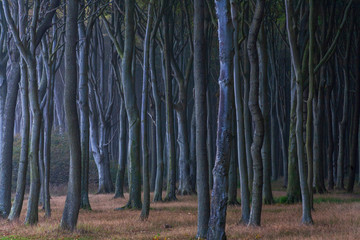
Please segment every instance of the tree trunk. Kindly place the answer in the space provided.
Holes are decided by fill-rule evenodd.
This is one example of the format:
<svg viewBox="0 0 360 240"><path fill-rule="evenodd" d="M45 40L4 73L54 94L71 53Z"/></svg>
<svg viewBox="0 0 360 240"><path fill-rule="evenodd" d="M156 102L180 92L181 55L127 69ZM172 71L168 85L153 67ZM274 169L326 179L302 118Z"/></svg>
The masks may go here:
<svg viewBox="0 0 360 240"><path fill-rule="evenodd" d="M127 154L126 147L126 111L123 100L121 100L120 106L119 127L120 131L119 136L119 153L118 166L116 178L115 189L115 194L114 198L124 198L125 173L126 167Z"/></svg>
<svg viewBox="0 0 360 240"><path fill-rule="evenodd" d="M164 169L163 155L164 149L162 137L162 129L161 106L161 100L158 92L156 75L155 56L155 39L151 39L150 52L150 69L151 75L152 91L152 95L154 99L155 110L156 132L156 155L157 166L156 177L154 197L153 201L156 202L161 201L162 199L163 177Z"/></svg>
<svg viewBox="0 0 360 240"><path fill-rule="evenodd" d="M4 115L3 129L2 141L0 161L0 215L5 218L9 215L11 207L11 185L13 150L14 123L15 119L15 111L19 85L20 77L19 54L16 49L10 49L11 70L10 70L7 81L7 92L5 104Z"/></svg>
<svg viewBox="0 0 360 240"><path fill-rule="evenodd" d="M296 36L294 30L294 18L293 11L292 0L285 0L286 18L286 24L289 41L292 65L294 70L297 85L296 98L297 96L296 115L296 126L295 130L296 136L296 143L298 162L300 183L302 199L302 223L307 224L312 224L311 210L310 201L309 191L306 179L305 166L304 154L303 131L303 75L300 62L300 57L296 40Z"/></svg>
<svg viewBox="0 0 360 240"><path fill-rule="evenodd" d="M228 205L240 205L240 204L237 200L237 178L238 180L237 173L238 172L237 165L237 158L238 152L237 148L236 127L236 114L234 110L232 114L233 115L232 120L232 127L231 125L232 131L232 137L230 149L230 161L228 177L228 191L227 189L228 195Z"/></svg>
<svg viewBox="0 0 360 240"><path fill-rule="evenodd" d="M333 82L332 69L330 69L330 74L325 91L326 91L325 102L325 106L328 123L327 126L328 144L327 151L328 171L328 188L329 190L333 190L334 186L334 182L333 163L334 148L333 129L333 123L334 119L332 118L331 105L331 96L333 88Z"/></svg>
<svg viewBox="0 0 360 240"><path fill-rule="evenodd" d="M140 161L140 124L139 111L136 102L136 96L133 75L131 70L132 66L135 40L134 17L135 2L131 0L125 0L125 37L124 54L122 64L123 89L125 105L128 118L129 131L128 156L129 166L128 164L130 177L129 186L130 194L129 201L125 207L139 209L141 208L141 184Z"/></svg>
<svg viewBox="0 0 360 240"><path fill-rule="evenodd" d="M61 228L67 230L73 231L76 227L81 201L81 152L80 133L76 102L77 88L77 74L76 51L76 46L78 39L77 29L78 17L78 6L79 2L76 0L67 0L66 32L65 39L65 87L64 92L65 114L68 130L68 134L70 149L70 169L69 176L68 191L64 209L61 221Z"/></svg>
<svg viewBox="0 0 360 240"><path fill-rule="evenodd" d="M236 120L237 150L237 158L239 170L240 177L241 193L241 199L242 215L241 220L244 224L248 224L250 216L250 198L248 178L248 174L246 156L245 134L244 127L244 107L243 102L241 85L240 78L240 62L239 64L240 53L239 44L235 44L238 42L239 25L238 18L238 6L234 0L232 0L231 5L232 21L234 28L234 81L234 90L235 102Z"/></svg>
<svg viewBox="0 0 360 240"><path fill-rule="evenodd" d="M88 194L89 176L89 165L90 151L89 147L90 135L89 112L89 101L88 103L89 95L88 81L89 67L89 35L87 35L85 27L83 13L81 16L82 20L78 24L78 30L80 42L79 45L79 56L78 60L79 62L79 102L80 116L81 148L81 201L80 206L82 209L86 209L91 210L91 206L89 200Z"/></svg>
<svg viewBox="0 0 360 240"><path fill-rule="evenodd" d="M148 89L149 67L149 57L150 37L152 29L153 19L153 8L154 0L150 0L148 6L147 23L145 37L144 41L143 66L143 77L142 94L141 117L141 142L143 166L143 202L141 214L140 216L142 220L147 219L149 215L150 205L150 190L149 167L149 161L148 138L148 126L147 119L148 97Z"/></svg>
<svg viewBox="0 0 360 240"><path fill-rule="evenodd" d="M267 40L267 36L264 28L264 24L262 24L260 30L260 38L258 47L259 57L260 75L259 73L260 81L261 96L260 101L261 104L264 124L264 137L263 144L261 149L261 153L263 164L263 198L265 204L271 204L275 202L272 195L271 180L271 164L272 160L271 149L271 134L270 113L271 109L270 105L271 103L268 79L268 61Z"/></svg>
<svg viewBox="0 0 360 240"><path fill-rule="evenodd" d="M291 92L291 99L290 122L289 136L288 159L288 168L287 170L288 174L287 197L287 203L295 203L300 201L301 199L300 183L298 167L297 149L295 128L296 126L296 109L297 103L295 85L295 77L292 77L291 88L292 88Z"/></svg>
<svg viewBox="0 0 360 240"><path fill-rule="evenodd" d="M228 0L219 0L215 2L216 6L218 21L219 58L220 60L220 75L218 80L219 84L219 101L217 137L217 148L214 168L213 173L214 182L211 197L211 202L209 226L207 239L211 240L216 239L226 239L225 229L226 219L227 202L228 198L226 189L230 158L231 128L233 93L233 58L232 54L233 42L233 32L230 9L230 5Z"/></svg>
<svg viewBox="0 0 360 240"><path fill-rule="evenodd" d="M196 127L195 112L195 108L194 106L192 113L191 121L190 134L190 151L189 155L190 165L190 175L191 187L193 192L196 193L196 184L197 180L196 175L196 167L197 163L196 158Z"/></svg>
<svg viewBox="0 0 360 240"><path fill-rule="evenodd" d="M21 149L19 165L15 198L11 210L10 214L8 218L11 221L18 219L20 216L23 204L24 197L26 185L26 177L28 166L29 139L30 127L29 99L28 98L28 87L27 70L26 65L23 58L20 63L21 77L21 96L22 116L23 126L21 130Z"/></svg>
<svg viewBox="0 0 360 240"><path fill-rule="evenodd" d="M357 164L360 164L357 161L357 154L359 154L358 145L359 124L360 112L360 69L359 71L360 63L360 48L358 47L355 59L355 95L355 101L353 117L352 116L353 129L350 134L351 138L350 147L350 164L349 181L347 187L347 191L351 193L354 189L355 178L356 168ZM359 46L360 41L360 37L358 37L357 45Z"/></svg>
<svg viewBox="0 0 360 240"><path fill-rule="evenodd" d="M264 13L265 0L257 0L253 18L249 31L247 46L248 54L250 62L250 77L249 108L251 113L253 125L255 126L253 137L253 142L251 148L251 154L253 161L253 166L254 176L252 190L252 207L250 213L249 225L254 226L260 226L261 219L262 201L263 173L263 168L261 152L264 136L264 121L259 104L259 62L257 50L257 40Z"/></svg>
<svg viewBox="0 0 360 240"><path fill-rule="evenodd" d="M313 0L309 0L309 36L309 55L308 59L309 77L309 91L307 103L307 109L306 132L306 156L308 164L307 169L308 167L307 181L309 194L310 208L314 207L313 206L313 167L313 146L315 147L315 144L313 145L313 135L312 131L313 127L313 101L315 89L314 88L314 71L315 39L315 20L316 18ZM302 105L302 98L299 103L299 95L303 95L303 92L300 93L300 88L303 88L302 83L303 82L299 83L298 75L296 78L298 82L297 88L298 90L297 94L298 98L298 104ZM297 118L304 113L300 114L297 108ZM319 161L315 156L315 161ZM297 141L298 141L299 137L297 134ZM301 142L296 144L302 144L302 139ZM301 130L298 130L297 128L297 133ZM297 121L297 125L299 124ZM299 166L299 170L301 169ZM301 171L300 176L301 178ZM299 148L298 151L299 154ZM303 187L302 190L303 193Z"/></svg>
<svg viewBox="0 0 360 240"><path fill-rule="evenodd" d="M166 131L167 145L168 153L167 151L168 158L167 173L167 190L166 194L165 201L172 201L176 200L176 159L175 139L174 122L173 106L172 89L172 81L170 57L171 55L171 47L169 32L170 19L169 18L169 13L165 13L163 16L164 34L164 44L163 48L164 53L165 75L165 88L164 90L165 94L166 116Z"/></svg>

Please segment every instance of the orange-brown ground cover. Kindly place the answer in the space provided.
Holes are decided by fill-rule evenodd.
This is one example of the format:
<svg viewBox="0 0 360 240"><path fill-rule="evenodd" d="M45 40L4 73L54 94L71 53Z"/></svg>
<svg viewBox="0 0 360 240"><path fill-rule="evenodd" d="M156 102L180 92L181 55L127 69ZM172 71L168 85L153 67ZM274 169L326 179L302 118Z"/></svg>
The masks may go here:
<svg viewBox="0 0 360 240"><path fill-rule="evenodd" d="M52 207L52 219L44 219L44 213L40 211L38 225L32 227L23 225L25 214L24 209L19 221L15 223L9 223L4 220L0 220L0 238L7 239L152 239L157 236L162 239L193 239L196 234L197 210L196 196L178 197L178 201L169 203L152 203L149 220L144 222L139 219L140 211L128 210L114 211L115 208L125 205L126 199L113 199L113 195L91 195L90 199L93 211L80 211L78 226L76 233L70 233L59 230L59 224L65 200L65 196L53 196L51 201ZM360 209L359 194L332 193L320 196L316 194L315 199L322 198L322 202L315 203L313 217L315 224L311 226L300 225L301 211L301 205L276 204L264 206L262 217L262 226L257 228L248 227L238 224L241 213L241 206L230 206L228 210L226 231L229 239L360 239ZM283 196L286 192L280 191L274 191L274 196ZM337 199L344 199L347 201L337 202ZM325 202L327 198L333 201Z"/></svg>

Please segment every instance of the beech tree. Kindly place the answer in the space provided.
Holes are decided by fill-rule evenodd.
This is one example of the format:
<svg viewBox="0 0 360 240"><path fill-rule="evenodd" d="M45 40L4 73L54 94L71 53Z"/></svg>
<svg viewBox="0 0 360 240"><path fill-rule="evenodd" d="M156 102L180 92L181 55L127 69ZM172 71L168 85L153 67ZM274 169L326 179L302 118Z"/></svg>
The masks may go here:
<svg viewBox="0 0 360 240"><path fill-rule="evenodd" d="M65 39L65 86L64 95L65 113L68 130L68 135L70 146L70 163L69 176L68 191L61 221L61 228L67 230L73 231L76 227L77 223L81 200L81 154L80 131L76 102L77 83L76 47L78 39L77 25L78 21L78 14L79 2L77 1L67 0L66 32Z"/></svg>

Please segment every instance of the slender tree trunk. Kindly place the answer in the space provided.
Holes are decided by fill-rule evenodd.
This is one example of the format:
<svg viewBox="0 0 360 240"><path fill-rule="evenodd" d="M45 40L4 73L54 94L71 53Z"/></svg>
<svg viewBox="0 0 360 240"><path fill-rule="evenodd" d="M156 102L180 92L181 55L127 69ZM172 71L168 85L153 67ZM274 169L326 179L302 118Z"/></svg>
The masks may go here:
<svg viewBox="0 0 360 240"><path fill-rule="evenodd" d="M287 203L295 203L300 201L301 199L300 183L298 167L297 149L296 140L296 134L295 130L296 126L296 109L297 103L295 85L295 77L293 77L291 85L292 85L291 101L290 120L289 138L288 157L288 168L287 170L288 174L287 197Z"/></svg>
<svg viewBox="0 0 360 240"><path fill-rule="evenodd" d="M315 48L314 50L315 44L315 20L316 18L314 6L314 0L309 0L309 5L310 10L309 17L309 55L308 63L309 71L309 91L307 103L307 109L306 132L306 155L308 164L307 185L308 183L309 195L310 207L313 208L313 190L312 192L313 186L313 135L312 131L313 125L313 104L314 90L315 92L314 85L314 62ZM298 88L298 94L302 95L304 93L300 93ZM297 110L297 115L299 118L299 110ZM298 98L298 105L303 103L299 103L299 95ZM298 86L304 83L298 83L297 87ZM299 81L298 77L296 81ZM297 141L299 138L297 135ZM302 139L300 143L302 145ZM316 160L319 161L319 159Z"/></svg>
<svg viewBox="0 0 360 240"><path fill-rule="evenodd" d="M333 123L334 119L332 118L331 105L331 96L333 88L333 81L332 70L330 70L330 74L326 89L325 104L326 111L328 123L327 126L328 144L327 151L328 171L328 188L329 190L333 190L334 186L334 182L333 163L334 148L333 131Z"/></svg>
<svg viewBox="0 0 360 240"><path fill-rule="evenodd" d="M89 200L88 194L89 176L89 167L90 149L89 143L90 135L89 112L89 101L88 103L89 95L88 83L89 65L89 36L87 36L83 17L82 16L82 20L78 23L79 41L80 39L79 46L79 99L80 117L81 149L81 201L80 206L82 209L86 209L91 210L91 206Z"/></svg>
<svg viewBox="0 0 360 240"><path fill-rule="evenodd" d="M189 155L190 163L190 175L191 187L193 192L196 193L196 182L197 184L196 175L196 167L197 163L196 158L196 128L195 111L195 107L194 107L192 112L190 132L190 151Z"/></svg>
<svg viewBox="0 0 360 240"><path fill-rule="evenodd" d="M174 122L173 106L172 89L172 81L170 61L171 52L171 47L169 32L169 13L165 13L163 16L164 34L164 53L165 75L165 93L166 115L166 133L168 152L167 151L168 158L167 173L167 190L166 194L165 201L172 201L176 200L176 159L175 139Z"/></svg>
<svg viewBox="0 0 360 240"><path fill-rule="evenodd" d="M344 163L346 144L345 146L346 140L346 131L348 120L348 116L349 94L349 62L350 46L352 34L348 34L346 44L346 52L344 68L343 72L344 76L343 100L342 115L342 119L339 125L339 146L337 164L337 182L336 187L339 189L344 189Z"/></svg>
<svg viewBox="0 0 360 240"><path fill-rule="evenodd" d="M254 226L259 226L261 221L262 199L263 175L263 168L261 152L264 136L264 120L259 105L259 62L256 44L261 24L264 14L265 0L257 0L253 18L249 31L247 47L250 63L250 77L249 108L251 113L253 125L255 126L253 137L253 142L251 148L251 154L253 161L253 166L254 176L252 190L252 207L250 213L249 225Z"/></svg>
<svg viewBox="0 0 360 240"><path fill-rule="evenodd" d="M70 169L69 176L68 191L64 209L61 221L61 228L67 230L73 231L76 227L77 223L81 200L81 149L79 124L76 105L77 85L77 74L76 51L76 46L78 39L77 27L78 19L78 0L67 0L66 34L65 37L65 82L64 97L66 122L67 124L70 149Z"/></svg>
<svg viewBox="0 0 360 240"><path fill-rule="evenodd" d="M236 114L234 110L232 114L233 115L232 120L232 127L231 125L232 131L232 139L230 148L230 161L228 177L228 188L227 193L228 191L228 205L240 205L240 204L237 200L237 178L238 180L237 173L238 172L237 165L237 158L238 152L237 147L236 126Z"/></svg>
<svg viewBox="0 0 360 240"><path fill-rule="evenodd" d="M115 194L114 198L124 198L124 194L125 176L127 154L126 147L126 111L123 99L120 104L119 129L120 129L119 138L119 153L118 166L116 178L115 189Z"/></svg>
<svg viewBox="0 0 360 240"><path fill-rule="evenodd" d="M141 215L140 217L144 220L148 218L149 214L150 206L150 190L149 167L149 161L148 138L147 113L148 103L148 90L149 68L149 59L150 37L152 29L153 19L153 8L154 0L150 0L148 7L147 21L146 32L144 42L143 70L143 79L142 94L141 117L141 136L142 142L141 142L143 166L143 200Z"/></svg>
<svg viewBox="0 0 360 240"><path fill-rule="evenodd" d="M233 58L232 54L233 44L233 29L231 20L230 5L229 0L217 0L216 5L218 24L219 56L220 61L219 92L218 128L217 133L217 149L213 174L214 182L211 197L211 204L209 226L207 239L214 240L226 239L225 229L226 219L227 202L228 198L226 189L230 158L231 126L233 94Z"/></svg>
<svg viewBox="0 0 360 240"><path fill-rule="evenodd" d="M151 172L150 187L150 191L153 192L155 191L156 175L157 165L157 161L156 142L156 128L155 123L152 122L152 120L149 120L150 128L150 141L151 148L150 146L151 152L150 151L151 167ZM149 107L151 108L152 116L154 116L154 106L152 105Z"/></svg>
<svg viewBox="0 0 360 240"><path fill-rule="evenodd" d="M205 20L204 16L205 12L205 0L195 0L194 3L194 94L195 101L193 117L195 120L195 129L192 128L192 132L195 130L195 141L193 144L195 145L196 177L196 181L198 197L198 211L197 238L206 238L210 213L209 179L208 170L207 139L207 100L206 87L207 89L206 70L206 65L207 61L206 56L205 27L204 29Z"/></svg>
<svg viewBox="0 0 360 240"><path fill-rule="evenodd" d="M190 173L189 150L188 132L187 117L187 98L186 94L187 88L184 83L184 80L180 81L178 79L179 93L179 100L178 107L176 113L178 121L178 137L177 141L179 146L179 186L178 193L181 195L190 195L192 194L190 182Z"/></svg>
<svg viewBox="0 0 360 240"><path fill-rule="evenodd" d="M238 40L239 27L238 16L238 5L236 5L236 1L232 0L231 5L232 21L234 28L234 81L234 86L235 106L236 116L237 150L237 158L239 170L240 177L241 193L241 201L242 215L241 220L244 224L248 224L250 216L250 198L248 178L248 174L246 156L245 134L244 125L244 107L242 97L242 92L240 78L240 62L239 64L240 52L239 45L237 44Z"/></svg>
<svg viewBox="0 0 360 240"><path fill-rule="evenodd" d="M17 184L15 198L11 210L10 214L8 218L10 221L18 219L20 216L23 204L24 197L26 185L26 177L28 166L29 139L30 125L29 101L28 96L28 88L27 69L24 60L20 60L21 80L21 95L22 117L23 125L21 131L21 150L20 157L18 174L17 179Z"/></svg>
<svg viewBox="0 0 360 240"><path fill-rule="evenodd" d="M294 70L297 85L296 98L297 96L296 115L296 126L295 130L296 136L296 143L298 162L300 183L302 199L302 223L307 224L312 224L311 209L309 191L306 179L305 168L304 152L303 133L303 75L301 67L300 58L298 48L296 42L296 36L294 30L294 15L293 11L292 0L285 0L286 18L287 30L289 41L292 63Z"/></svg>
<svg viewBox="0 0 360 240"><path fill-rule="evenodd" d="M324 89L323 85L325 81L325 76L324 68L321 68L321 74L320 87L318 90L318 95L316 101L314 101L313 111L314 121L314 133L313 137L314 139L313 148L314 168L315 180L314 184L317 192L321 194L326 192L325 184L324 179L324 157L323 150L325 146L323 140L324 139L323 135L323 127L324 117L324 98L323 93Z"/></svg>
<svg viewBox="0 0 360 240"><path fill-rule="evenodd" d="M164 166L163 155L164 149L162 137L162 129L161 106L161 100L158 92L156 75L155 56L155 39L151 39L150 52L150 69L151 75L152 91L152 95L154 99L155 108L156 134L156 152L157 166L156 179L154 197L153 202L157 202L162 200L163 176L164 170Z"/></svg>
<svg viewBox="0 0 360 240"><path fill-rule="evenodd" d="M136 104L136 98L134 82L134 77L131 71L134 53L135 36L134 21L135 2L132 0L125 0L125 38L124 53L122 65L123 89L126 110L128 118L129 132L128 154L130 182L129 180L130 197L128 204L124 207L139 209L141 208L141 184L140 161L140 121L138 108Z"/></svg>
<svg viewBox="0 0 360 240"><path fill-rule="evenodd" d="M15 111L19 85L20 79L19 52L15 49L10 49L11 69L8 76L7 91L4 113L4 119L3 126L7 126L3 128L2 143L0 153L1 153L0 160L0 215L5 218L9 215L11 208L11 181L12 169L13 147L14 126L15 116Z"/></svg>
<svg viewBox="0 0 360 240"><path fill-rule="evenodd" d="M358 46L357 54L355 58L355 103L353 117L352 116L353 129L350 134L351 138L350 147L350 164L349 181L347 187L347 191L349 192L353 192L354 188L355 180L356 166L360 163L357 163L357 154L359 154L358 145L359 124L360 114L360 69L359 71L360 65L360 49ZM360 41L360 37L358 37L357 45L359 46Z"/></svg>
<svg viewBox="0 0 360 240"><path fill-rule="evenodd" d="M267 40L267 36L264 28L264 24L262 24L260 30L260 38L258 48L259 59L260 73L259 75L260 79L260 85L261 93L260 102L261 104L264 123L264 137L263 144L261 149L261 153L263 164L263 198L265 204L272 204L274 201L272 194L271 181L271 134L270 113L271 109L270 105L271 103L269 87L268 82L268 61Z"/></svg>

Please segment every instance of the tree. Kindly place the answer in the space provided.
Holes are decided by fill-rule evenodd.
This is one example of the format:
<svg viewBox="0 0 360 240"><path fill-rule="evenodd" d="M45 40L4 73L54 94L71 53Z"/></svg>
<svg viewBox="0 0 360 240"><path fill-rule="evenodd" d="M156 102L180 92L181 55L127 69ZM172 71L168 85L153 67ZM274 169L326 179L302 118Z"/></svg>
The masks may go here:
<svg viewBox="0 0 360 240"><path fill-rule="evenodd" d="M148 7L147 21L145 37L144 42L143 70L143 79L142 94L141 117L141 132L142 146L143 172L143 202L141 214L141 219L147 219L149 215L150 203L150 190L149 167L149 162L148 139L147 112L148 98L149 59L149 54L150 40L152 28L153 20L153 10L154 0L150 0Z"/></svg>
<svg viewBox="0 0 360 240"><path fill-rule="evenodd" d="M231 129L233 93L233 56L232 52L233 44L233 29L231 20L230 3L228 0L216 0L216 6L218 25L219 54L220 64L220 75L218 80L220 93L219 100L217 140L217 148L215 161L215 165L213 171L214 182L211 197L211 203L209 225L207 239L226 239L225 229L227 204L227 193L226 189L230 158L230 143L232 134Z"/></svg>
<svg viewBox="0 0 360 240"><path fill-rule="evenodd" d="M204 16L205 0L195 0L194 3L194 75L195 113L195 127L196 131L195 135L196 177L198 200L198 221L197 238L205 238L207 234L210 210L209 182L208 169L207 148L207 144L206 140L207 136L207 127L206 123L207 113L206 90L206 46L204 28Z"/></svg>
<svg viewBox="0 0 360 240"><path fill-rule="evenodd" d="M165 87L164 92L165 90L166 126L166 132L168 161L167 170L168 170L167 177L167 188L166 195L164 201L172 201L176 200L176 159L175 139L173 107L172 88L171 63L171 45L169 32L170 18L170 12L165 12L162 17L164 40L163 47L165 74L164 83ZM172 7L171 2L166 5L167 8Z"/></svg>
<svg viewBox="0 0 360 240"><path fill-rule="evenodd" d="M67 3L66 29L65 42L65 88L64 93L65 113L68 130L68 134L70 149L70 165L68 189L65 205L61 221L61 228L67 230L73 231L76 227L80 207L81 197L81 154L80 131L76 103L77 81L76 47L78 39L77 25L78 23L78 13L79 1L68 0Z"/></svg>
<svg viewBox="0 0 360 240"><path fill-rule="evenodd" d="M255 126L253 138L253 143L251 149L251 154L253 161L254 177L252 191L252 207L250 213L249 225L260 226L262 203L263 168L261 150L263 144L264 132L264 120L259 105L259 63L256 43L264 14L265 0L257 0L252 22L250 26L247 47L250 63L250 89L249 106L254 126Z"/></svg>
<svg viewBox="0 0 360 240"><path fill-rule="evenodd" d="M140 161L140 122L139 111L136 103L135 86L131 69L132 65L135 38L134 21L134 10L135 2L131 0L125 0L125 34L124 53L122 63L122 85L123 89L125 106L127 114L129 126L129 142L128 148L129 170L130 180L129 184L130 194L129 201L125 207L128 208L141 209L141 184Z"/></svg>
<svg viewBox="0 0 360 240"><path fill-rule="evenodd" d="M38 204L40 189L39 162L38 164L39 156L39 149L41 125L41 114L38 89L36 65L36 51L37 47L41 42L43 36L49 27L50 29L52 19L61 0L52 0L47 6L46 4L48 10L43 17L41 22L38 23L41 4L40 0L36 0L34 3L32 18L29 29L30 38L29 41L29 45L20 38L18 29L11 14L8 1L7 0L3 2L5 17L13 36L16 46L27 65L29 76L29 97L31 110L33 118L31 140L30 163L30 191L27 211L27 215L25 221L26 224L36 224L38 220ZM20 4L24 4L24 2L20 0Z"/></svg>
<svg viewBox="0 0 360 240"><path fill-rule="evenodd" d="M90 154L89 149L89 134L90 136L89 124L89 56L90 39L95 19L94 13L95 7L92 3L90 14L90 20L85 27L85 13L84 8L85 2L80 0L80 9L83 9L83 13L80 15L81 21L78 22L79 46L79 59L78 57L79 65L79 99L80 117L81 149L82 158L81 163L82 172L81 173L81 208L86 209L91 209L88 194L89 163Z"/></svg>
<svg viewBox="0 0 360 240"><path fill-rule="evenodd" d="M244 105L243 101L241 85L240 80L240 51L238 42L239 28L238 14L239 10L239 5L238 1L232 0L231 3L231 7L232 21L234 29L234 91L235 101L236 123L237 146L238 150L237 158L240 176L241 194L241 199L242 215L241 220L244 224L248 223L250 216L250 197L249 188L247 167L246 156L245 135L244 122Z"/></svg>
<svg viewBox="0 0 360 240"><path fill-rule="evenodd" d="M300 183L302 199L302 211L303 209L302 222L305 224L312 224L311 210L310 201L309 191L305 175L304 147L303 140L303 106L303 73L301 67L300 55L296 41L296 39L294 26L293 4L292 0L285 0L286 12L286 18L287 32L289 41L291 56L292 66L294 70L296 81L297 100L296 113L296 134L297 150L297 154L299 170Z"/></svg>

